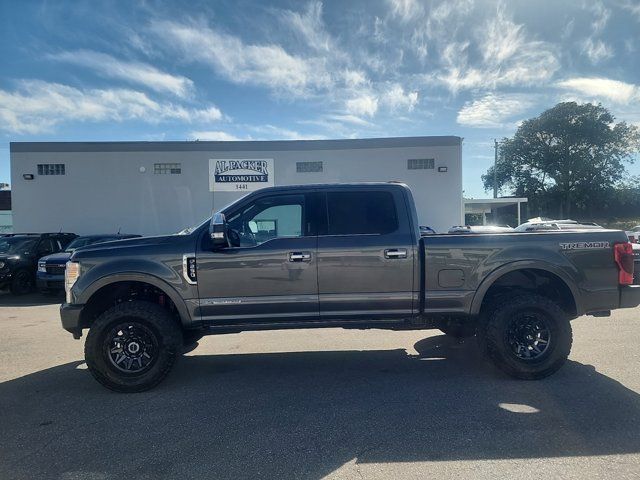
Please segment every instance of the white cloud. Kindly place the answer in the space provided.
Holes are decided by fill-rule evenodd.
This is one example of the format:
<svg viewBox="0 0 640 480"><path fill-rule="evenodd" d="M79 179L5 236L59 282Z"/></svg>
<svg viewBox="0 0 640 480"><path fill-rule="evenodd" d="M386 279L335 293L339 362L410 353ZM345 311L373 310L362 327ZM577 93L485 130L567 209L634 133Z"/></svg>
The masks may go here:
<svg viewBox="0 0 640 480"><path fill-rule="evenodd" d="M592 23L592 26L594 33L600 33L604 29L607 24L611 14L611 11L605 7L603 3L598 0L590 5L589 9L594 15L594 19Z"/></svg>
<svg viewBox="0 0 640 480"><path fill-rule="evenodd" d="M466 102L458 114L457 119L458 124L465 126L483 128L503 128L509 126L514 126L513 120L510 125L506 124L508 120L519 116L534 105L533 99L527 95L519 94L497 94L491 93L469 102Z"/></svg>
<svg viewBox="0 0 640 480"><path fill-rule="evenodd" d="M325 30L322 18L322 2L317 1L313 1L308 4L305 12L301 13L288 10L279 11L280 18L309 46L315 50L324 51L329 51L333 44L332 39Z"/></svg>
<svg viewBox="0 0 640 480"><path fill-rule="evenodd" d="M160 103L150 98L144 93L127 89L81 89L65 85L40 81L21 81L17 90L12 91L0 90L0 128L13 133L26 134L35 134L52 130L57 124L65 122L94 121L106 121L119 122L129 120L137 120L150 123L157 123L162 121L175 120L189 123L198 122L209 123L220 119L223 115L218 108L211 106L199 109L172 103Z"/></svg>
<svg viewBox="0 0 640 480"><path fill-rule="evenodd" d="M236 136L223 131L193 131L189 133L189 140L214 141L234 141L247 140Z"/></svg>
<svg viewBox="0 0 640 480"><path fill-rule="evenodd" d="M365 120L355 115L347 114L328 114L323 117L325 120L322 121L332 121L341 123L345 123L359 126L366 127L372 126L372 123Z"/></svg>
<svg viewBox="0 0 640 480"><path fill-rule="evenodd" d="M545 42L528 38L523 26L516 24L506 15L504 5L497 6L496 14L474 31L474 42L466 41L455 41L447 43L442 49L440 56L445 70L435 74L435 79L442 83L454 93L460 90L480 88L492 89L500 86L527 85L538 84L546 81L559 69L560 65L552 46ZM469 65L470 52L472 48L478 49L481 59L476 66Z"/></svg>
<svg viewBox="0 0 640 480"><path fill-rule="evenodd" d="M592 77L576 77L560 81L555 84L559 88L586 96L604 99L620 104L626 104L633 101L640 101L640 87L624 82L606 78Z"/></svg>
<svg viewBox="0 0 640 480"><path fill-rule="evenodd" d="M322 59L290 55L282 46L275 44L246 44L238 37L220 32L208 26L184 24L166 21L153 23L152 30L170 47L176 47L189 60L201 62L209 66L229 81L234 83L264 86L276 92L297 96L309 95L314 89L325 88L331 84L331 78Z"/></svg>
<svg viewBox="0 0 640 480"><path fill-rule="evenodd" d="M345 104L348 114L358 116L367 116L371 117L376 114L378 107L378 103L379 101L377 97L369 94L364 94L354 98L348 99Z"/></svg>
<svg viewBox="0 0 640 480"><path fill-rule="evenodd" d="M637 2L637 0L618 0L616 3L622 8L630 13L634 16L640 21L640 3Z"/></svg>
<svg viewBox="0 0 640 480"><path fill-rule="evenodd" d="M395 83L383 95L381 101L393 110L401 109L405 109L408 111L412 111L418 102L418 91L406 92L400 84Z"/></svg>
<svg viewBox="0 0 640 480"><path fill-rule="evenodd" d="M601 40L595 39L590 37L582 42L582 51L589 59L593 64L596 64L603 60L613 57L613 51L611 47L610 47Z"/></svg>
<svg viewBox="0 0 640 480"><path fill-rule="evenodd" d="M391 12L393 16L397 17L402 21L406 22L419 17L423 14L424 10L422 4L417 0L387 0L391 8Z"/></svg>
<svg viewBox="0 0 640 480"><path fill-rule="evenodd" d="M258 140L263 139L266 140L310 140L325 139L326 137L322 135L301 133L297 131L268 124L264 125L258 126L248 126L247 128L263 136L255 139Z"/></svg>
<svg viewBox="0 0 640 480"><path fill-rule="evenodd" d="M365 73L360 70L354 70L346 69L343 74L344 81L347 87L358 87L367 83L368 83L367 77Z"/></svg>
<svg viewBox="0 0 640 480"><path fill-rule="evenodd" d="M611 14L610 10L606 8L602 2L596 1L587 8L593 13L594 17L592 24L592 34L581 42L582 53L587 56L592 64L596 64L601 61L612 57L614 53L611 47L598 37L603 31L607 24Z"/></svg>
<svg viewBox="0 0 640 480"><path fill-rule="evenodd" d="M120 60L108 54L87 50L77 50L48 55L50 59L81 66L95 71L102 76L123 80L130 83L141 85L161 93L171 93L179 97L187 97L193 91L193 83L189 78L178 75L174 75L161 71L154 67L145 63Z"/></svg>

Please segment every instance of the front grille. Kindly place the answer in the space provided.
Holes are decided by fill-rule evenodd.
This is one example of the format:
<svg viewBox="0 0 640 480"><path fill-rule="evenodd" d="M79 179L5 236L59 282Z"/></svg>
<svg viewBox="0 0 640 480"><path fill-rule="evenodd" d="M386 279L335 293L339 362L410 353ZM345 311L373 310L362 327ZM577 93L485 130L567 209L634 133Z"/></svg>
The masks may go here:
<svg viewBox="0 0 640 480"><path fill-rule="evenodd" d="M64 275L65 271L65 265L47 265L46 267L46 271L48 274L57 275Z"/></svg>

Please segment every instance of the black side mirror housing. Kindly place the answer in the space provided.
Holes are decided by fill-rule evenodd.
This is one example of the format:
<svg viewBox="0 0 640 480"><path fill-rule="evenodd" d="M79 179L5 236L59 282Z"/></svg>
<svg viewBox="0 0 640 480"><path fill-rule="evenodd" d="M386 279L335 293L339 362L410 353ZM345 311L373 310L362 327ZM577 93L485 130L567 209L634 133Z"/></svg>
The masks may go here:
<svg viewBox="0 0 640 480"><path fill-rule="evenodd" d="M212 216L209 227L209 232L212 243L214 249L218 249L226 247L229 245L228 240L228 230L225 215L221 213L216 213Z"/></svg>

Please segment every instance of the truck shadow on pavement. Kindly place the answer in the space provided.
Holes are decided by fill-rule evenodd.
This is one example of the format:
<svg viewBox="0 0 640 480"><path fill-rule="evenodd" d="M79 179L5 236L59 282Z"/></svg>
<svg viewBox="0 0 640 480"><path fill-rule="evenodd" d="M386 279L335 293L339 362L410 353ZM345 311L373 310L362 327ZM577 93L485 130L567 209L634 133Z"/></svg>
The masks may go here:
<svg viewBox="0 0 640 480"><path fill-rule="evenodd" d="M36 293L31 293L24 295L14 295L6 291L0 291L0 307L23 307L47 305L58 304L58 305L64 302L64 293L58 293L58 292L46 294Z"/></svg>
<svg viewBox="0 0 640 480"><path fill-rule="evenodd" d="M321 478L348 464L390 462L533 458L640 453L640 395L586 365L571 361L553 377L537 382L515 381L504 376L482 361L472 341L460 343L438 335L416 343L417 354L403 350L200 355L197 350L182 359L168 380L153 391L134 395L113 394L97 384L79 361L62 365L0 384L0 431L4 432L0 444L0 478L122 478L123 474L141 478Z"/></svg>

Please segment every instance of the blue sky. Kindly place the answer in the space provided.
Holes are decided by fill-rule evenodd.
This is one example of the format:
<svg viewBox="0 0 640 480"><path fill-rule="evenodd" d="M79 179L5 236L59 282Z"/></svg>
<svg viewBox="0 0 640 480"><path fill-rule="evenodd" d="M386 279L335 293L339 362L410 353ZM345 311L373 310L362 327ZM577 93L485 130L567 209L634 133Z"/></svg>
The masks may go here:
<svg viewBox="0 0 640 480"><path fill-rule="evenodd" d="M388 0L264 1L252 0L168 2L0 0L0 182L9 182L9 141L301 139L429 135L458 135L464 137L463 158L465 196L485 197L480 178L493 161L493 138L512 135L520 120L534 116L562 100L600 101L620 119L640 125L640 0L580 1L450 1ZM629 172L639 174L640 167L633 165Z"/></svg>

